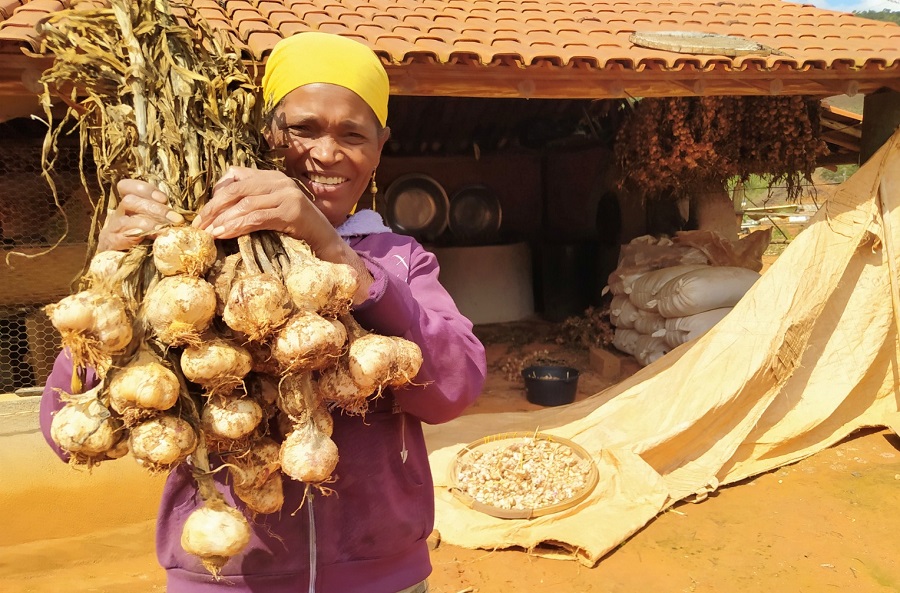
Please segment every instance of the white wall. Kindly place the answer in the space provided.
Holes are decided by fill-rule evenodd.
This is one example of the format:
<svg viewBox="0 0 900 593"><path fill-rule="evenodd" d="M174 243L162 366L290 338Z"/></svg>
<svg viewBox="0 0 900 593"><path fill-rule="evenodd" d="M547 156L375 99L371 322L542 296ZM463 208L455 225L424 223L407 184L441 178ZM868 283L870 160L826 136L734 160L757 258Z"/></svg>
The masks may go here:
<svg viewBox="0 0 900 593"><path fill-rule="evenodd" d="M0 535L0 546L51 538L68 537L155 518L163 483L163 476L151 476L129 456L102 464L90 471L71 467L61 461L47 445L39 428L38 415L39 397L17 397L0 400L0 508L2 512Z"/></svg>

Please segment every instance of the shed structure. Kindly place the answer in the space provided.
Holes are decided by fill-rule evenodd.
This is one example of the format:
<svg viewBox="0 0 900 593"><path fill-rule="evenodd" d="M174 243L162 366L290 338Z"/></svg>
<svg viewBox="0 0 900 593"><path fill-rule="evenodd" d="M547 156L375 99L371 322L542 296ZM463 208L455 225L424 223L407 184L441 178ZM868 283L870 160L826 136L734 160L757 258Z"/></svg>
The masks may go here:
<svg viewBox="0 0 900 593"><path fill-rule="evenodd" d="M819 164L857 163L863 145L871 153L888 138L900 107L900 26L803 4L768 0L352 0L194 0L189 3L218 30L231 34L248 62L263 70L268 53L279 39L301 31L316 30L348 36L370 46L382 59L390 78L392 95L389 122L394 136L379 170L380 188L411 172L433 176L450 195L478 184L492 188L502 209L502 242L524 242L533 248L536 308L549 311L558 295L548 295L540 277L541 262L567 260L580 270L581 242L596 252L601 198L613 190L608 149L558 140L572 137L586 110L602 101L644 97L801 95L823 99L824 137L832 153ZM0 0L0 179L6 188L0 200L0 224L5 250L37 255L68 233L53 253L30 260L14 257L0 264L0 368L21 369L17 376L0 378L0 390L42 382L55 339L38 308L66 294L83 258L87 196L79 194L74 156L61 164L73 178L63 183L65 217L51 207L38 163L43 130L28 118L43 114L38 102L40 76L52 58L42 54L36 25L48 15L70 7L101 7L101 0ZM681 47L674 51L635 45L633 35L674 31L680 34L725 34L756 45L755 51L712 53ZM619 197L622 221L616 238L623 241L644 231L637 200ZM834 105L827 98L841 95L861 98L875 106L875 121ZM598 286L580 287L580 297L558 306L560 316L577 308ZM19 361L10 336L28 343ZM434 241L439 246L456 246L449 231Z"/></svg>

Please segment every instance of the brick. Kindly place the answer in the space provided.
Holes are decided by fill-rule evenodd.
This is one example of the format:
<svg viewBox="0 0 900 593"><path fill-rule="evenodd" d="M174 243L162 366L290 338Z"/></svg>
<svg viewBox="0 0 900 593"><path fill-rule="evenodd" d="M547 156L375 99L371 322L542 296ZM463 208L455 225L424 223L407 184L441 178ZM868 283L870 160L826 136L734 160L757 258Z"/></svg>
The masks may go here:
<svg viewBox="0 0 900 593"><path fill-rule="evenodd" d="M589 362L592 369L606 378L615 379L621 374L621 361L619 357L613 353L598 347L591 347L589 353Z"/></svg>

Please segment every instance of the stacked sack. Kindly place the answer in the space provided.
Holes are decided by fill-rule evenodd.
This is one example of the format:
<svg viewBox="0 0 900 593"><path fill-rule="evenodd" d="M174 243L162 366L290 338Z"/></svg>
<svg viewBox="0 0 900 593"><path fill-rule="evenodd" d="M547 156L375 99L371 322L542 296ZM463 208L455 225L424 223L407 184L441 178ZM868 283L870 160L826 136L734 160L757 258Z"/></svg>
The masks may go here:
<svg viewBox="0 0 900 593"><path fill-rule="evenodd" d="M613 295L610 307L611 322L615 328L613 344L617 349L634 356L643 367L653 362L675 347L703 335L727 314L760 276L761 256L770 242L771 230L755 232L734 244L712 231L688 231L678 233L674 239L642 236L623 246L617 269L610 275L608 289Z"/></svg>

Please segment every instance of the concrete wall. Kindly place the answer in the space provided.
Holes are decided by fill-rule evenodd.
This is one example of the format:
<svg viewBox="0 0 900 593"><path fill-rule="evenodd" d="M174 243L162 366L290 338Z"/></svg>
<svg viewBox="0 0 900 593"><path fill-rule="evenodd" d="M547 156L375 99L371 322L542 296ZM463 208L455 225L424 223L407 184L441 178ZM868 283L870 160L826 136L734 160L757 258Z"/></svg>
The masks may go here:
<svg viewBox="0 0 900 593"><path fill-rule="evenodd" d="M0 457L0 508L3 512L0 531L0 546L52 538L70 537L155 518L163 483L163 476L151 476L129 456L102 464L90 471L71 467L61 461L49 448L39 428L38 411L40 397L14 397L0 396Z"/></svg>

